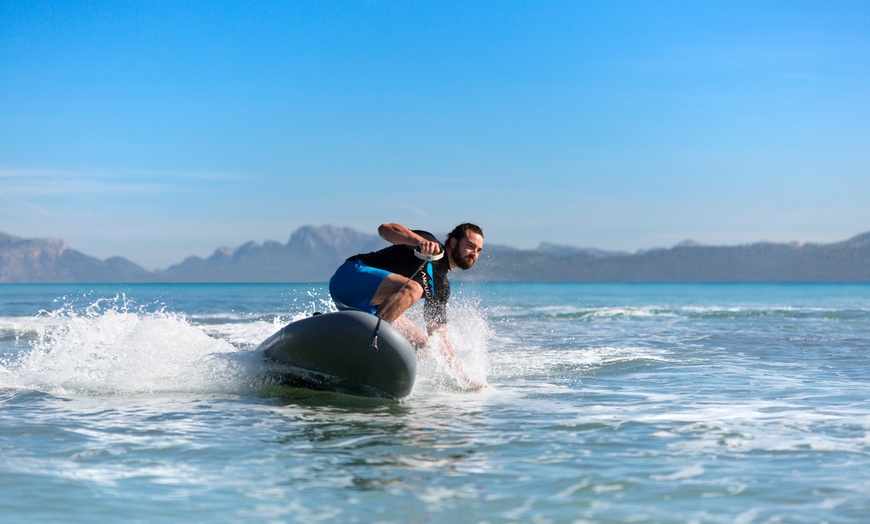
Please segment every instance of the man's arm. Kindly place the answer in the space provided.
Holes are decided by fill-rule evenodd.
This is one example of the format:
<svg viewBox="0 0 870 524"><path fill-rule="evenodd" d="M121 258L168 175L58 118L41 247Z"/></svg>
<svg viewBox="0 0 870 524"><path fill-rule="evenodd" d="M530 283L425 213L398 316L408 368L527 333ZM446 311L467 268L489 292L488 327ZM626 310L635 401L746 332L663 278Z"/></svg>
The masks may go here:
<svg viewBox="0 0 870 524"><path fill-rule="evenodd" d="M395 245L406 245L418 248L423 255L435 255L439 253L441 249L439 242L431 241L419 235L403 225L395 223L387 223L381 225L378 230L379 235L385 240Z"/></svg>
<svg viewBox="0 0 870 524"><path fill-rule="evenodd" d="M442 350L448 360L452 363L455 353L455 352L447 336L447 328L446 324L429 324L427 327L429 337L438 336Z"/></svg>
<svg viewBox="0 0 870 524"><path fill-rule="evenodd" d="M479 390L489 387L486 382L480 382L474 379L460 366L455 357L455 352L452 345L449 340L447 334L447 328L446 324L439 324L435 325L430 325L428 329L430 336L438 336L441 349L446 358L449 365L468 385L470 389Z"/></svg>

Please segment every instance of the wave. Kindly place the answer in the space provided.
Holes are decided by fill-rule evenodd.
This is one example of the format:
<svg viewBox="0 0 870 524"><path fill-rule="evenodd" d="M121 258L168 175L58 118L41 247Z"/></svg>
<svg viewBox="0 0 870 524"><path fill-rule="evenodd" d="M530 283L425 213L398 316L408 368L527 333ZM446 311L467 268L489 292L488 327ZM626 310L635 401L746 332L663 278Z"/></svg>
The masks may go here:
<svg viewBox="0 0 870 524"><path fill-rule="evenodd" d="M288 323L309 316L313 311L268 314L256 313L209 313L190 316L168 310L159 303L136 304L123 294L68 303L53 311L42 311L33 317L0 317L0 338L8 339L0 358L0 390L33 390L56 395L95 395L161 393L209 393L254 394L274 380L268 371L273 367L255 349L258 344ZM451 307L454 321L449 324L449 336L462 368L461 372L442 357L433 339L433 350L421 356L416 394L455 393L465 390L469 379L485 383L488 370L487 352L491 331L477 304L457 300ZM417 307L412 317L422 326L422 309Z"/></svg>
<svg viewBox="0 0 870 524"><path fill-rule="evenodd" d="M663 320L674 319L697 320L770 318L787 319L854 320L865 320L870 318L870 309L850 309L781 306L612 306L591 307L515 305L490 307L490 315L495 319L502 319L515 321L530 320L578 321L583 322L608 322L624 320Z"/></svg>
<svg viewBox="0 0 870 524"><path fill-rule="evenodd" d="M68 305L51 312L44 311L27 322L17 323L4 319L4 329L28 340L27 347L17 352L0 357L0 389L30 389L61 394L96 394L178 392L240 392L255 386L262 371L262 363L253 353L241 351L228 340L214 337L192 324L183 315L163 310L148 311L146 307L136 307L121 294L111 298L101 298L81 308Z"/></svg>

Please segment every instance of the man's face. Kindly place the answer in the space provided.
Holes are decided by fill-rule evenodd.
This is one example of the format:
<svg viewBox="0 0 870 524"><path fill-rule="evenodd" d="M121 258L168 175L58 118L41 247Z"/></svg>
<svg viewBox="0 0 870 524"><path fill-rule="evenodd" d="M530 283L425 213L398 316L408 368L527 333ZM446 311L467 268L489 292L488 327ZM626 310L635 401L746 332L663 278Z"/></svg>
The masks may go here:
<svg viewBox="0 0 870 524"><path fill-rule="evenodd" d="M468 231L466 237L457 242L454 238L450 242L452 246L449 254L456 266L464 270L470 269L474 264L483 248L483 244L484 240L482 236L474 232Z"/></svg>

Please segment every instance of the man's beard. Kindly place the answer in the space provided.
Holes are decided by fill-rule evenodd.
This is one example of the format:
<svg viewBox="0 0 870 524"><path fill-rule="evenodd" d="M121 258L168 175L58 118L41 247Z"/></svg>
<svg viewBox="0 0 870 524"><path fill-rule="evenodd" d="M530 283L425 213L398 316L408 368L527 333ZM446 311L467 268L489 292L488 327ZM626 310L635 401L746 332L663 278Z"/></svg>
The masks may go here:
<svg viewBox="0 0 870 524"><path fill-rule="evenodd" d="M458 243L451 252L451 256L452 258L460 269L465 270L470 269L474 265L475 261L474 257L472 255L468 255L463 258Z"/></svg>

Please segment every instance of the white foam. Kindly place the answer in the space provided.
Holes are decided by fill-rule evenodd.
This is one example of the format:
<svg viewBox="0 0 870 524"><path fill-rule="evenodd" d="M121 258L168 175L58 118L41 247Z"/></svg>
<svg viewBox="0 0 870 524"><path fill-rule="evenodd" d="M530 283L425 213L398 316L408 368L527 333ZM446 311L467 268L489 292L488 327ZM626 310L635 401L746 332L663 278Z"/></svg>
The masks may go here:
<svg viewBox="0 0 870 524"><path fill-rule="evenodd" d="M413 395L427 395L445 393L460 393L478 389L478 386L487 384L487 376L489 372L489 363L487 350L493 334L483 310L475 302L467 300L452 300L448 310L447 339L454 352L454 359L448 359L439 336L430 337L430 347L418 352L418 369L417 378ZM405 314L419 326L423 325L421 306L416 306Z"/></svg>
<svg viewBox="0 0 870 524"><path fill-rule="evenodd" d="M542 305L540 306L493 306L490 310L491 316L508 319L530 317L545 319L561 318L568 320L583 320L587 321L612 320L627 318L676 318L680 316L678 313L665 307L651 306L644 306L634 307L628 306L620 307L616 306L584 307L573 305Z"/></svg>
<svg viewBox="0 0 870 524"><path fill-rule="evenodd" d="M196 326L196 328L215 338L229 342L234 346L243 349L250 349L254 347L262 341L295 319L276 317L273 321L258 320L241 323L212 324Z"/></svg>
<svg viewBox="0 0 870 524"><path fill-rule="evenodd" d="M35 330L35 336L28 349L2 359L6 373L0 375L0 388L35 389L50 392L92 394L158 392L218 392L241 391L256 381L262 362L251 352L241 351L228 341L212 337L180 315L163 311L149 312L134 310L123 295L110 299L99 299L80 311L66 307L38 316L30 327Z"/></svg>
<svg viewBox="0 0 870 524"><path fill-rule="evenodd" d="M250 316L247 321L225 315L199 315L192 319L182 314L135 305L122 294L113 297L92 299L83 305L65 305L56 310L31 317L7 318L0 322L0 327L30 339L30 345L16 354L0 358L0 388L30 389L63 394L126 394L180 392L245 392L262 381L268 366L253 348L288 323L309 316L308 311L278 316ZM415 394L464 394L479 384L486 384L489 367L487 350L493 333L481 308L466 300L453 300L451 304L447 335L456 356L452 361L445 357L438 337L432 337L430 350L420 353ZM408 315L422 326L422 307L416 306Z"/></svg>

